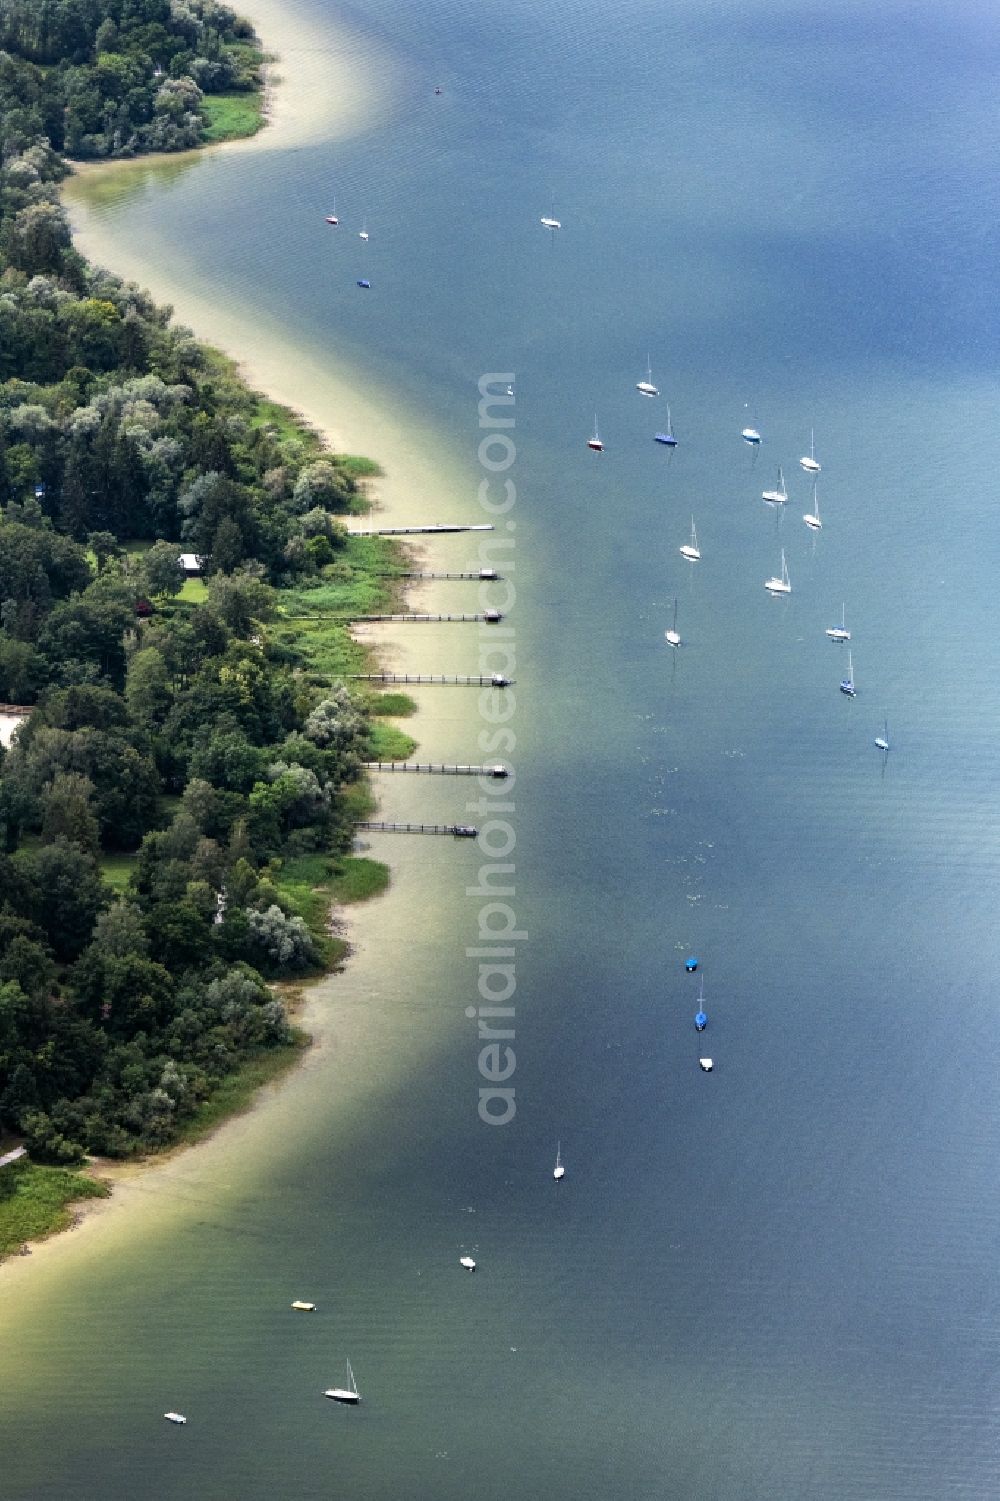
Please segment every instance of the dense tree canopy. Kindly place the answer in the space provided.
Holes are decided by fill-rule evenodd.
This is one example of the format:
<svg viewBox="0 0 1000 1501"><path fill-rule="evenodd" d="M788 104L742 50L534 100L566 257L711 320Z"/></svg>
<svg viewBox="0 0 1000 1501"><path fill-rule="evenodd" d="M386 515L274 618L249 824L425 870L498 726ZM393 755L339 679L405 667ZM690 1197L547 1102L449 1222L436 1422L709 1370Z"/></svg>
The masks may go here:
<svg viewBox="0 0 1000 1501"><path fill-rule="evenodd" d="M250 27L225 6L210 0L5 0L0 7L0 108L14 145L42 136L73 158L123 156L151 150L170 151L198 145L204 125L201 104L203 94L254 88L260 59Z"/></svg>
<svg viewBox="0 0 1000 1501"><path fill-rule="evenodd" d="M278 588L319 578L345 540L331 513L351 509L356 486L348 471L290 423L272 424L259 398L136 287L87 265L74 249L56 189L66 169L61 153L115 156L197 140L201 91L250 85L255 55L248 30L215 0L4 0L0 8L0 699L34 709L0 759L0 1130L18 1130L41 1159L70 1162L86 1151L120 1154L161 1143L242 1057L289 1039L284 1011L264 980L315 967L322 944L274 884L281 860L344 847L350 826L343 793L365 754L368 720L341 688L307 670L293 643L274 644L269 631ZM179 562L181 551L197 553L205 579L189 589ZM127 856L128 872L112 886L108 875Z"/></svg>

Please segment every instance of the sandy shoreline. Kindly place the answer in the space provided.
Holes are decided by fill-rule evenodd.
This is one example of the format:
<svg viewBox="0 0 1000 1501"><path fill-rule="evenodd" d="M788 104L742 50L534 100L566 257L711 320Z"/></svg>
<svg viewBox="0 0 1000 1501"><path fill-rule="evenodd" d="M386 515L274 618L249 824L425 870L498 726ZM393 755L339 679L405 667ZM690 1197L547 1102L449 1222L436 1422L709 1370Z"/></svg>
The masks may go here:
<svg viewBox="0 0 1000 1501"><path fill-rule="evenodd" d="M364 129L390 101L393 69L388 59L377 60L373 78L362 88L349 64L350 39L346 29L336 58L328 50L329 28L318 38L284 0L279 8L265 0L243 0L238 9L252 21L267 54L278 59L270 65L267 123L257 135L175 155L81 164L63 187L77 246L89 259L149 288L158 302L173 305L175 320L190 325L198 338L225 351L249 385L300 415L332 448L376 457L385 470L374 499L382 518L414 520L414 499L439 497L443 489L441 455L414 444L412 430L384 415L399 404L374 397L371 386L359 397L352 373L298 354L293 368L282 348L282 330L263 326L258 311L222 309L190 282L133 272L122 263L121 246L100 235L99 215L88 217L85 200L91 185L137 173L178 170L224 152L273 151ZM257 1093L250 1104L195 1143L180 1144L158 1156L124 1163L96 1162L90 1171L113 1186L110 1198L75 1201L71 1230L31 1244L30 1257L9 1257L0 1267L5 1292L23 1286L24 1278L63 1261L72 1247L78 1252L104 1227L105 1235L122 1240L119 1224L139 1202L144 1209L143 1228L146 1233L170 1214L170 1192L187 1181L196 1158L200 1176L225 1172L226 1163L255 1129L260 1112L275 1102L290 1078L313 1072L331 1047L353 1053L361 1034L356 1014L337 1016L337 1032L324 992L332 976L311 981L295 1020L313 1039L299 1062ZM339 914L353 951L358 928L369 935L374 927L366 911L347 908ZM315 88L317 70L322 70L322 89Z"/></svg>

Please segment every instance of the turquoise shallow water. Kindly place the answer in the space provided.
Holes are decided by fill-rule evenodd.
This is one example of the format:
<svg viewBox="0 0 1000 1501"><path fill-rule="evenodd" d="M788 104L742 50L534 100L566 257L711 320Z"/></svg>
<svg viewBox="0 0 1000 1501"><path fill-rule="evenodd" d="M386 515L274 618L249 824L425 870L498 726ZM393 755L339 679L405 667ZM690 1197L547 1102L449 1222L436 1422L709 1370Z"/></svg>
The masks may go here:
<svg viewBox="0 0 1000 1501"><path fill-rule="evenodd" d="M350 21L354 64L393 57L395 91L380 124L348 140L212 158L99 209L104 227L155 275L169 261L221 306L257 305L310 360L332 349L445 466L439 514L478 517L476 381L484 370L516 371L516 911L529 936L517 954L517 1120L491 1131L476 1119L476 1044L465 1009L475 998L476 850L444 841L376 841L395 866L393 895L363 921L357 960L329 997L350 1023L282 1094L266 1129L212 1178L195 1165L151 1189L164 1222L22 1283L0 1360L5 1497L518 1496L929 1501L997 1496L998 1015L994 999L1000 649L995 627L996 238L998 24L987 8L800 4L483 4L360 0L346 8L301 7L336 50L336 21ZM426 689L421 749L442 759L472 759L480 723L473 695ZM391 635L393 659L413 670L474 671L475 628L432 626ZM453 819L467 787L412 778L383 787L386 816ZM672 457L651 442L665 409L634 394L649 352L681 442ZM367 1400L356 1414L317 1401L350 1354ZM824 533L802 526L811 493L797 465L815 426ZM846 657L823 637L847 601L858 699L837 693ZM703 956L710 1029L700 1044L691 1024L697 990L680 962L692 946ZM780 519L759 501L781 462L793 497ZM786 601L762 591L785 546L794 590ZM431 585L428 603L472 608L474 586ZM460 539L434 545L433 560L458 567L476 554ZM676 555L695 513L703 559L694 570ZM291 1296L315 1297L321 1314L302 1323L283 1312ZM684 648L673 656L662 642L676 596ZM888 716L893 747L884 767L871 742ZM737 436L749 417L765 434L757 456ZM569 1170L558 1190L549 1176L557 1137ZM334 191L343 225L335 237L321 223ZM158 1422L166 1406L189 1412L183 1433ZM585 449L596 407L607 452ZM550 238L536 221L554 209L565 229ZM702 1045L717 1059L711 1079L695 1066ZM481 1266L471 1279L455 1263L470 1248Z"/></svg>

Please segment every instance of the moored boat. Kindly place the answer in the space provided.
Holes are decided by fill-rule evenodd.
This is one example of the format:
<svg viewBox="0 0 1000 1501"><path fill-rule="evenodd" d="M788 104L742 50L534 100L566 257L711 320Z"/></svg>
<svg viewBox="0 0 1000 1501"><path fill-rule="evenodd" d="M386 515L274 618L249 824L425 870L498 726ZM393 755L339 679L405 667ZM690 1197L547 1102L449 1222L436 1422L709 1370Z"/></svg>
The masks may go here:
<svg viewBox="0 0 1000 1501"><path fill-rule="evenodd" d="M323 1396L346 1405L357 1405L361 1400L350 1361L346 1363L347 1373L347 1386L340 1388L336 1387L324 1390Z"/></svg>

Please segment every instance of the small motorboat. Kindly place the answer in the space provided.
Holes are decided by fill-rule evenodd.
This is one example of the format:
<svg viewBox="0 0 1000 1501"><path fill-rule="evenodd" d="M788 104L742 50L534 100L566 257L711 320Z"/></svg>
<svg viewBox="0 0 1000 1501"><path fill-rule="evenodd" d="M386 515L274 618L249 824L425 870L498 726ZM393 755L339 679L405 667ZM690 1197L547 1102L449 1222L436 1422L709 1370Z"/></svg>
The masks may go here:
<svg viewBox="0 0 1000 1501"><path fill-rule="evenodd" d="M176 1411L168 1411L163 1414L164 1419L176 1425L185 1425L187 1421L186 1416Z"/></svg>
<svg viewBox="0 0 1000 1501"><path fill-rule="evenodd" d="M466 1255L459 1258L459 1264L465 1269L470 1272L474 1272L476 1269L476 1261L471 1257Z"/></svg>
<svg viewBox="0 0 1000 1501"><path fill-rule="evenodd" d="M478 829L476 826L456 824L452 826L451 831L454 837L459 838L474 838L478 837Z"/></svg>
<svg viewBox="0 0 1000 1501"><path fill-rule="evenodd" d="M758 430L751 427L742 429L741 436L744 441L751 446L755 446L761 444L761 436Z"/></svg>
<svg viewBox="0 0 1000 1501"><path fill-rule="evenodd" d="M317 1306L315 1303L301 1300L295 1300L290 1305L291 1309L297 1311L307 1311L312 1312L317 1310Z"/></svg>
<svg viewBox="0 0 1000 1501"><path fill-rule="evenodd" d="M357 280L357 287L364 289L370 289L371 285L370 280L362 278Z"/></svg>
<svg viewBox="0 0 1000 1501"><path fill-rule="evenodd" d="M702 1070L706 1072L711 1072L714 1066L712 1057L703 1057L699 1059L699 1064Z"/></svg>
<svg viewBox="0 0 1000 1501"><path fill-rule="evenodd" d="M700 962L698 957L694 955L689 955L685 961L685 968L689 973L697 971Z"/></svg>

